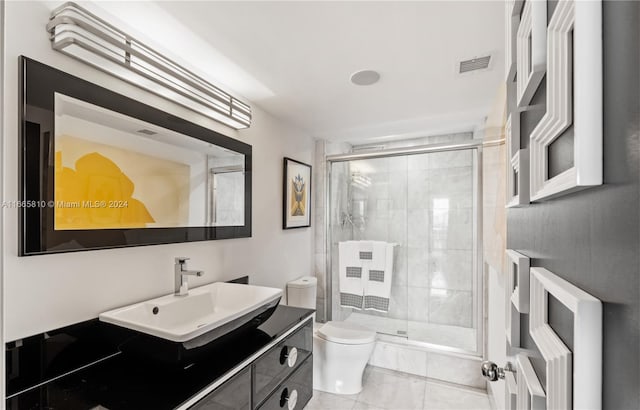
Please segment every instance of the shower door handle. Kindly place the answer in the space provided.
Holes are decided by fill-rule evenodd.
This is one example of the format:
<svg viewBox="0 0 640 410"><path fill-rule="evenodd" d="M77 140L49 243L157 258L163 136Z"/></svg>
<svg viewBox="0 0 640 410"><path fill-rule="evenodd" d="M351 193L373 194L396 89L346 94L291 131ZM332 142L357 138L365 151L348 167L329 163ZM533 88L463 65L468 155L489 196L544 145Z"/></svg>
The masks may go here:
<svg viewBox="0 0 640 410"><path fill-rule="evenodd" d="M505 378L505 372L509 371L515 373L515 370L510 362L507 362L503 369L499 367L498 368L497 364L491 361L483 361L481 364L481 370L483 377L492 382Z"/></svg>

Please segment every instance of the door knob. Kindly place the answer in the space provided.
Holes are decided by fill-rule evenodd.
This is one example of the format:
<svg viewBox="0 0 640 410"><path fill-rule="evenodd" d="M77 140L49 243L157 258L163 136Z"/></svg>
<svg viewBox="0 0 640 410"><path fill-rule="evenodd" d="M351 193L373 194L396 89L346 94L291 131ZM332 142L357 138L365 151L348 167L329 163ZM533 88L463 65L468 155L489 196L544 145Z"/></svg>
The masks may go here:
<svg viewBox="0 0 640 410"><path fill-rule="evenodd" d="M498 368L497 364L491 361L483 361L481 364L481 369L483 377L492 382L501 379L505 379L505 372L507 371L515 373L515 370L510 362L507 362L503 369L499 367Z"/></svg>

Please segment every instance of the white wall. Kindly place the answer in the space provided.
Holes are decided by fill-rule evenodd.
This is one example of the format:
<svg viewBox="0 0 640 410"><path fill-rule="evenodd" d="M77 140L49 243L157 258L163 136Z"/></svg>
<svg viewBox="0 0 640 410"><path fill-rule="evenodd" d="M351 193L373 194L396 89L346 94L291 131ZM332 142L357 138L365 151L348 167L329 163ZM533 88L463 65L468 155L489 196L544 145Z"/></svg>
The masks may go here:
<svg viewBox="0 0 640 410"><path fill-rule="evenodd" d="M7 2L6 7L6 70L4 74L4 113L7 120L3 127L2 144L3 200L9 201L18 199L18 58L21 54L188 119L253 145L253 238L140 247L18 258L18 209L3 209L5 225L2 229L5 313L5 342L95 317L102 311L173 291L173 257L178 256L190 257L189 267L206 271L202 278L189 278L194 286L214 281L224 280L248 274L254 284L283 287L286 281L311 272L312 234L311 229L281 230L282 183L282 158L288 156L310 164L313 159L313 141L308 135L281 122L254 106L254 120L251 129L235 132L51 50L45 27L51 9L61 3L27 2ZM177 55L177 59L195 59L199 56ZM154 15L143 15L140 19L153 19Z"/></svg>
<svg viewBox="0 0 640 410"><path fill-rule="evenodd" d="M507 361L506 351L505 320L505 275L495 270L492 266L485 264L488 275L488 293L487 314L488 318L487 325L487 347L486 358L495 362L498 366L503 367ZM501 380L495 382L487 383L488 389L493 398L498 409L505 409L505 382Z"/></svg>
<svg viewBox="0 0 640 410"><path fill-rule="evenodd" d="M500 366L504 366L506 362L505 310L505 276L506 214L505 210L506 174L506 152L505 143L497 145L488 146L483 149L483 253L484 267L486 331L485 359L496 362ZM497 91L494 104L489 112L482 131L484 142L495 141L504 138L504 132L506 96L506 88L503 84ZM498 381L491 383L487 383L487 389L497 408L502 410L505 406L505 381Z"/></svg>
<svg viewBox="0 0 640 410"><path fill-rule="evenodd" d="M1 80L4 78L4 55L5 33L4 17L5 1L0 0L0 90L0 95L4 96L4 81ZM4 287L3 282L3 259L2 252L0 252L0 341L4 340L4 302L3 291ZM5 354L0 354L0 404L0 408L4 407L5 387ZM4 101L0 97L0 130L4 130ZM3 184L2 180L3 170L0 166L0 193L2 192ZM0 232L3 227L3 216L0 212ZM4 249L2 236L0 236L0 249ZM2 144L0 144L0 155L2 155ZM0 139L3 137L0 134ZM3 196L0 194L0 199Z"/></svg>

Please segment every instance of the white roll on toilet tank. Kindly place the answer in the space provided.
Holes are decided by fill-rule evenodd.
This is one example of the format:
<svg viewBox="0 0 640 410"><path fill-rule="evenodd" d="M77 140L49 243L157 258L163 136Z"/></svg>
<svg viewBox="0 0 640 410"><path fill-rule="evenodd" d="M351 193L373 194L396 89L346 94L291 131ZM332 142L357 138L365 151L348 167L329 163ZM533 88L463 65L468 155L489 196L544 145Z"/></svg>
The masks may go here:
<svg viewBox="0 0 640 410"><path fill-rule="evenodd" d="M304 276L293 281L287 283L286 291L287 297L287 305L291 306L315 309L316 307L317 277Z"/></svg>

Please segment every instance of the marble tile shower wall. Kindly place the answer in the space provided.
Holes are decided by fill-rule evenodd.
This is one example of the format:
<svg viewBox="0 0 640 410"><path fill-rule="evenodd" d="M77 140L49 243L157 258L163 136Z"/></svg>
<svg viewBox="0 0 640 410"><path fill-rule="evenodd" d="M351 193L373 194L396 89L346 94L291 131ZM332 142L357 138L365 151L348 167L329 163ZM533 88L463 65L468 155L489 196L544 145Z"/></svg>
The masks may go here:
<svg viewBox="0 0 640 410"><path fill-rule="evenodd" d="M473 208L474 202L473 159L471 150L416 155L408 157L407 234L408 296L408 320L466 327L473 327L473 237L474 227Z"/></svg>
<svg viewBox="0 0 640 410"><path fill-rule="evenodd" d="M314 216L313 224L314 234L314 269L317 281L316 320L322 322L326 321L326 313L325 309L326 299L326 240L325 236L326 224L326 191L327 187L326 174L326 161L325 146L326 144L324 140L318 140L315 142L314 163L315 167L312 171L312 183L313 207L312 212Z"/></svg>
<svg viewBox="0 0 640 410"><path fill-rule="evenodd" d="M343 320L351 314L351 309L342 309L338 304L338 241L356 239L381 240L398 243L390 307L390 312L383 314L370 311L366 313L405 320L468 327L473 327L473 194L473 160L470 150L384 158L337 163L333 165L331 179L331 205L330 219L333 320ZM386 148L468 140L472 138L471 132L384 144Z"/></svg>
<svg viewBox="0 0 640 410"><path fill-rule="evenodd" d="M331 194L331 209L346 209L346 196L341 196L338 190L339 185L331 186L333 192L329 193L330 185L326 178L328 164L326 160L327 155L347 153L351 151L351 145L346 143L332 143L322 140L316 140L315 147L313 177L313 209L314 221L313 225L315 246L314 251L314 271L318 280L316 310L316 320L322 322L326 321L328 317L328 310L333 307L328 306L327 273L327 234L337 226L337 222L330 221L327 225L327 218L332 217L337 221L339 217L333 212L327 213L327 194ZM335 176L344 183L348 169L347 163L337 163L332 170ZM352 232L349 230L335 232L335 237L341 240L351 239ZM334 288L333 300L336 301L337 284ZM330 254L337 258L337 251Z"/></svg>
<svg viewBox="0 0 640 410"><path fill-rule="evenodd" d="M349 221L349 209L348 192L345 188L349 183L349 162L339 162L333 164L331 169L330 200L331 211L330 216L331 259L332 289L332 320L343 320L351 314L351 309L340 307L339 302L338 255L338 242L353 239L354 235L351 223Z"/></svg>
<svg viewBox="0 0 640 410"><path fill-rule="evenodd" d="M408 319L408 273L406 244L407 240L407 194L408 186L407 163L407 156L400 156L367 160L351 161L349 171L352 176L351 190L352 212L354 221L353 236L354 240L373 240L391 242L399 245L395 250L395 261L389 312L383 313L367 310L367 314L382 316L404 320ZM396 330L408 330L406 328Z"/></svg>

